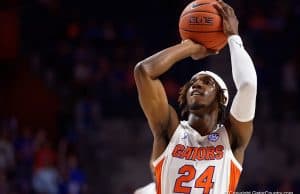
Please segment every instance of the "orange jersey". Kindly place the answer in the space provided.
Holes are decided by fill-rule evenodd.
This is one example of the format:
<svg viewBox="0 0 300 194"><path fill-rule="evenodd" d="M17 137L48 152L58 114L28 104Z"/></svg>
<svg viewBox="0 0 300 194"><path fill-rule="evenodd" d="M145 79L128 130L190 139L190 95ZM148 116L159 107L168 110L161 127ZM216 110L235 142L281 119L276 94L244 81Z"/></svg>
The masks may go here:
<svg viewBox="0 0 300 194"><path fill-rule="evenodd" d="M201 136L198 132L188 125L187 121L181 121L174 133L168 145L165 150L153 163L155 170L157 189L157 194L170 194L174 193L195 194L223 194L235 191L242 169L242 167L234 156L231 149L227 132L224 126L220 126L207 136Z"/></svg>

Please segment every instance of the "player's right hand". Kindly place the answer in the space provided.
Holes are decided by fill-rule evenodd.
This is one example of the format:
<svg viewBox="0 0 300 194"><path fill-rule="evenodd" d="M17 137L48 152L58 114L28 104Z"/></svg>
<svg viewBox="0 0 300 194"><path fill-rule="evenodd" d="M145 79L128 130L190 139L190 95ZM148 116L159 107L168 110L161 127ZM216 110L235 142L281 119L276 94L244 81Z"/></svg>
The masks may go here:
<svg viewBox="0 0 300 194"><path fill-rule="evenodd" d="M208 49L202 45L193 41L189 39L187 39L182 41L182 44L186 44L189 45L190 50L191 54L192 55L190 55L193 60L197 60L202 59L210 55L214 55L219 53L217 51L213 51L209 49Z"/></svg>

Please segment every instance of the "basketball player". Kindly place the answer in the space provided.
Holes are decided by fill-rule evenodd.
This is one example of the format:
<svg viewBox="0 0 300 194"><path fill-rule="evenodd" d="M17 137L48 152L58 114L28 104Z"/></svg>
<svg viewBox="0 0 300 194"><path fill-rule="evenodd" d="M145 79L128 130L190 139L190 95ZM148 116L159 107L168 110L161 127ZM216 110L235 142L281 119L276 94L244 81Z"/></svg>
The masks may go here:
<svg viewBox="0 0 300 194"><path fill-rule="evenodd" d="M136 65L134 72L139 97L139 101L147 119L154 138L152 156L153 165L155 172L157 194L183 193L198 194L222 194L234 192L237 186L243 163L245 150L250 140L252 134L257 90L257 79L255 69L252 61L245 49L238 33L238 21L232 8L221 0L215 6L223 18L223 29L228 38L232 67L232 75L237 91L233 99L228 117L224 118L224 113L229 101L227 87L221 78L213 72L203 71L196 73L180 90L179 103L182 108L182 115L187 115L187 120L180 121L176 112L173 107L169 105L164 88L159 78L164 73L170 69L175 63L185 58L201 59L211 54L206 48L189 40L165 49L143 60Z"/></svg>

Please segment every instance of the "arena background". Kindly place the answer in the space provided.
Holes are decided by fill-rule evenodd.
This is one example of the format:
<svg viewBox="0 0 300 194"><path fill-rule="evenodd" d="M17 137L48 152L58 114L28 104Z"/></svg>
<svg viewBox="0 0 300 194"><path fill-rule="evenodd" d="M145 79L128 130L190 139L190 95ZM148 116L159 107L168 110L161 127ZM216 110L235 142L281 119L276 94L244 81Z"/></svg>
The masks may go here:
<svg viewBox="0 0 300 194"><path fill-rule="evenodd" d="M183 0L119 1L64 0L1 0L0 5L0 108L0 194L11 194L47 193L72 194L82 193L89 194L132 194L135 189L152 181L149 166L152 137L144 116L138 103L135 85L132 74L134 65L139 61L155 52L179 42L180 40L177 28L180 11L191 1ZM300 115L299 89L300 79L300 24L300 0L243 0L227 0L235 10L240 22L240 32L246 48L254 60L258 76L258 95L254 134L246 154L243 173L237 191L290 191L296 193L300 193L300 159L299 155ZM171 104L175 106L179 87L184 83L196 72L203 69L212 70L221 75L229 85L231 98L235 91L231 76L230 59L227 46L219 55L199 62L186 59L179 63L169 72L162 77Z"/></svg>

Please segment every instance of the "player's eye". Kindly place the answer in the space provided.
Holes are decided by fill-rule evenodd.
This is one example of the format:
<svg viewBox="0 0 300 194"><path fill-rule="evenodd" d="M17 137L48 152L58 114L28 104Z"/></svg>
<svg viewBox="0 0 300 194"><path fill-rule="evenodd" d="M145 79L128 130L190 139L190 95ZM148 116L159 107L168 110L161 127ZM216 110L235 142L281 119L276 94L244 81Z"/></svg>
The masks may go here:
<svg viewBox="0 0 300 194"><path fill-rule="evenodd" d="M215 83L212 79L207 77L207 79L206 77L203 81L206 85L213 86L215 85Z"/></svg>
<svg viewBox="0 0 300 194"><path fill-rule="evenodd" d="M194 84L196 80L194 77L193 79L192 79L189 81L190 85Z"/></svg>

